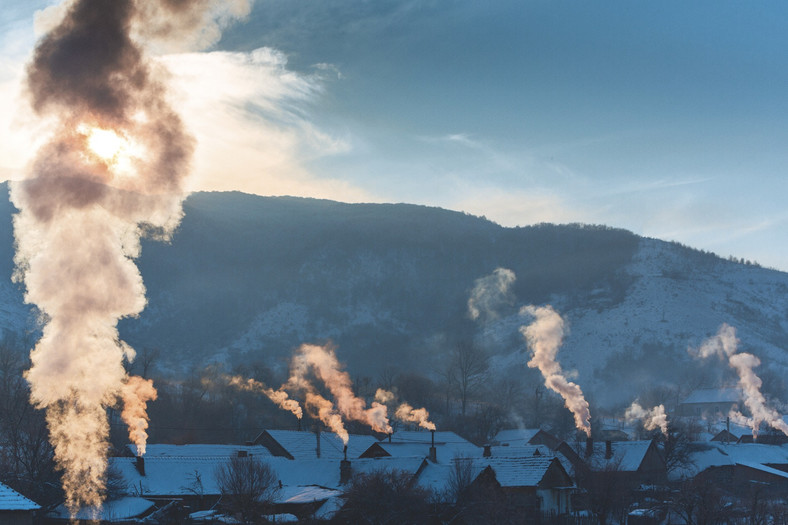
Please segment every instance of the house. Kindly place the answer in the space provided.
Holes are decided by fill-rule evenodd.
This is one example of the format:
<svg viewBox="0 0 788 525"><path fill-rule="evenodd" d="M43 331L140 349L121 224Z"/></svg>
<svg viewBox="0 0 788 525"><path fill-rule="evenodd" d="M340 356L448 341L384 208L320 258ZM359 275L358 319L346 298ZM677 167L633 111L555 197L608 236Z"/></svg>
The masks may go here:
<svg viewBox="0 0 788 525"><path fill-rule="evenodd" d="M560 445L561 441L551 434L543 430L544 429L507 429L499 431L492 441L492 446L503 447L518 447L528 445L543 445L548 447L553 451Z"/></svg>
<svg viewBox="0 0 788 525"><path fill-rule="evenodd" d="M758 465L788 473L788 445L778 446L756 443L742 443L707 442L691 444L690 453L690 463L671 473L671 480L676 481L696 477L709 469L721 472L733 472L736 465L749 466ZM732 479L729 475L728 479Z"/></svg>
<svg viewBox="0 0 788 525"><path fill-rule="evenodd" d="M342 460L345 455L343 441L335 433L280 430L265 430L252 441L252 446L261 446L266 448L272 456L290 459L331 459ZM357 458L373 444L378 440L373 436L350 434L347 446L347 458Z"/></svg>
<svg viewBox="0 0 788 525"><path fill-rule="evenodd" d="M740 389L736 388L718 388L714 389L701 389L695 390L678 404L678 415L688 417L719 418L723 418L729 414L732 409L736 409L741 405L742 395Z"/></svg>
<svg viewBox="0 0 788 525"><path fill-rule="evenodd" d="M602 476L613 478L623 486L634 487L641 485L655 485L664 484L667 480L667 468L664 460L653 440L635 441L606 441L602 443L588 439L583 446L580 442L575 448L564 442L560 445L556 452L564 456L573 468L573 475L585 484L592 482Z"/></svg>
<svg viewBox="0 0 788 525"><path fill-rule="evenodd" d="M191 514L212 508L221 498L221 490L216 475L217 470L228 462L232 455L255 458L255 453L263 451L258 457L274 471L279 485L272 501L272 512L276 514L291 514L301 519L316 516L328 517L343 505L339 495L355 473L367 473L377 470L401 470L415 476L425 462L424 457L387 457L376 459L313 458L297 459L272 455L268 449L259 445L222 448L226 446L194 445L188 449L196 455L183 455L186 449L152 445L154 455L141 457L110 457L110 464L124 479L128 496L142 497L153 502L160 508L174 504L183 508L183 514ZM283 439L295 456L301 455L287 439ZM234 454L210 455L215 451L232 451ZM307 433L313 441L316 434ZM211 517L197 514L203 518Z"/></svg>
<svg viewBox="0 0 788 525"><path fill-rule="evenodd" d="M128 522L148 516L156 507L154 502L143 498L128 496L116 499L105 501L101 508L83 508L72 518L69 511L62 504L54 510L46 515L53 522L73 523L72 519L88 521L93 520L98 520L102 522Z"/></svg>
<svg viewBox="0 0 788 525"><path fill-rule="evenodd" d="M36 503L17 492L7 485L0 483L0 523L7 525L32 525L35 514L41 507Z"/></svg>
<svg viewBox="0 0 788 525"><path fill-rule="evenodd" d="M405 457L416 457L427 458L434 462L450 463L455 457L481 457L483 452L482 448L475 445L453 432L434 432L434 440L432 432L408 431L406 432L397 432L373 444L358 457L362 458Z"/></svg>
<svg viewBox="0 0 788 525"><path fill-rule="evenodd" d="M492 457L473 460L476 468L483 466L471 485L471 491L475 486L484 485L498 488L526 512L560 515L571 512L571 496L576 490L574 483L557 458L541 456L529 457Z"/></svg>

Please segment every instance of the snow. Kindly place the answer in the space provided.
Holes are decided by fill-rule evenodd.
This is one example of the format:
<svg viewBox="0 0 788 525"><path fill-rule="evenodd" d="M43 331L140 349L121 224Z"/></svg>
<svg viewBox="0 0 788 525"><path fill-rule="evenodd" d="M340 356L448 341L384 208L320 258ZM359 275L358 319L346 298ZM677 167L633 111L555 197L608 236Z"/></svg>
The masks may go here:
<svg viewBox="0 0 788 525"><path fill-rule="evenodd" d="M0 510L23 511L40 509L39 505L17 492L7 485L0 483Z"/></svg>
<svg viewBox="0 0 788 525"><path fill-rule="evenodd" d="M81 509L74 518L82 520L100 519L105 522L125 521L131 518L137 517L148 511L155 506L154 502L138 497L123 497L118 499L105 501L102 507L99 509L92 507ZM70 516L69 511L61 504L49 515L53 517L67 520Z"/></svg>
<svg viewBox="0 0 788 525"><path fill-rule="evenodd" d="M245 452L248 456L263 457L272 457L268 449L260 445L249 446L243 445L197 444L174 445L166 444L148 444L146 448L145 458L158 457L199 457L212 456L229 458L229 457L238 455L239 450ZM136 445L128 445L129 451L136 456L137 452Z"/></svg>
<svg viewBox="0 0 788 525"><path fill-rule="evenodd" d="M671 474L671 479L680 479L693 476L711 467L730 466L737 464L748 465L788 465L788 446L767 445L754 443L732 444L726 444L718 442L710 442L706 443L695 443L691 445L691 457L692 464Z"/></svg>
<svg viewBox="0 0 788 525"><path fill-rule="evenodd" d="M510 429L502 430L493 438L493 442L501 444L501 445L518 446L526 445L541 429Z"/></svg>
<svg viewBox="0 0 788 525"><path fill-rule="evenodd" d="M300 431L278 430L268 430L267 433L296 459L317 459L316 450L317 438L316 433ZM344 443L335 433L321 432L320 437L320 459L344 459ZM378 442L374 436L350 435L348 445L348 459L356 458L368 449L373 443Z"/></svg>

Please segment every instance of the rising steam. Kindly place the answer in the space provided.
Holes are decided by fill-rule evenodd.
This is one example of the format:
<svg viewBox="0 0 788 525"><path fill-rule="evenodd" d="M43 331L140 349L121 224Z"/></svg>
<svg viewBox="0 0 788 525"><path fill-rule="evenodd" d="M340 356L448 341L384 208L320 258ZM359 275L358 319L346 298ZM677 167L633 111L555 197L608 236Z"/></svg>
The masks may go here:
<svg viewBox="0 0 788 525"><path fill-rule="evenodd" d="M227 380L230 385L242 390L264 394L274 403L279 407L292 413L300 420L303 416L302 408L296 400L290 398L287 392L282 389L275 390L256 380L251 378L245 379L239 376L228 377Z"/></svg>
<svg viewBox="0 0 788 525"><path fill-rule="evenodd" d="M723 360L727 360L729 366L735 370L739 378L738 384L744 398L744 403L751 413L749 418L736 411L732 411L730 416L736 423L749 426L756 437L763 422L788 435L788 425L777 411L767 406L765 398L760 390L762 382L753 369L761 365L761 360L749 353L737 353L738 341L734 328L724 323L719 329L717 334L708 339L697 349L689 348L690 354L701 359L716 356Z"/></svg>
<svg viewBox="0 0 788 525"><path fill-rule="evenodd" d="M352 382L348 373L342 370L334 352L331 348L316 345L304 344L298 350L292 361L289 384L298 385L307 392L314 392L314 387L304 387L308 384L307 373L311 370L318 379L324 383L331 393L335 400L338 412L347 419L361 422L371 427L374 431L386 433L391 432L385 405L376 401L372 403L370 408L366 408L366 404L364 400L355 396L352 389Z"/></svg>
<svg viewBox="0 0 788 525"><path fill-rule="evenodd" d="M429 412L424 408L415 408L403 401L394 411L394 417L400 421L407 423L416 423L422 428L429 430L436 430L436 425L429 420ZM377 389L375 396L375 400L380 403L386 405L391 405L395 403L396 397L394 393L381 389Z"/></svg>
<svg viewBox="0 0 788 525"><path fill-rule="evenodd" d="M66 504L73 516L80 506L99 506L102 502L108 443L106 408L123 399L123 417L140 452L145 450L147 420L146 403L156 397L151 382L127 376L122 362L134 360L134 350L119 339L116 324L120 318L138 315L145 306L144 285L133 259L139 256L141 236L168 237L180 221L184 187L194 143L165 99L166 90L155 67L146 59L144 46L135 38L167 23L199 32L204 25L177 21L206 20L203 9L222 2L162 0L155 13L148 9L152 3L141 0L70 0L58 7L58 18L38 43L27 73L27 90L33 111L52 129L32 163L24 181L12 186L11 198L19 213L13 218L17 249L15 279L25 282L27 302L38 305L44 332L31 354L32 365L25 375L31 386L31 402L45 409L56 461L62 470Z"/></svg>
<svg viewBox="0 0 788 525"><path fill-rule="evenodd" d="M516 279L515 272L505 268L497 268L492 274L476 280L467 304L469 317L473 320L477 320L482 317L487 320L492 320L498 317L498 310L501 306L511 303L513 298L510 288Z"/></svg>
<svg viewBox="0 0 788 525"><path fill-rule="evenodd" d="M627 422L631 422L640 420L646 430L650 431L659 428L664 435L668 437L668 426L667 417L664 406L661 404L651 409L647 410L636 402L635 402L625 411L625 418Z"/></svg>
<svg viewBox="0 0 788 525"><path fill-rule="evenodd" d="M566 406L573 414L576 426L580 430L584 431L589 437L591 433L589 405L585 399L581 388L576 384L567 380L563 373L560 365L555 358L563 340L564 330L564 322L560 315L550 306L538 307L527 305L520 310L520 314L533 317L534 321L529 325L520 327L520 331L527 341L532 353L532 359L526 364L531 368L538 368L545 379L545 386L562 396Z"/></svg>

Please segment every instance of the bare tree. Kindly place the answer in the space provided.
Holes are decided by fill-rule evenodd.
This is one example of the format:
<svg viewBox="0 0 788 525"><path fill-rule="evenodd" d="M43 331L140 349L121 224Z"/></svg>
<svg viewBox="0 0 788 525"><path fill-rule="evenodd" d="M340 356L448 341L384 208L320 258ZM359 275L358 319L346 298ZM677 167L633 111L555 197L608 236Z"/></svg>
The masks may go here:
<svg viewBox="0 0 788 525"><path fill-rule="evenodd" d="M336 515L333 522L340 523L391 525L406 523L415 525L431 523L431 492L415 483L411 474L407 472L382 470L364 474L359 474L353 477L345 493L346 503Z"/></svg>
<svg viewBox="0 0 788 525"><path fill-rule="evenodd" d="M488 357L479 347L468 341L460 341L453 347L451 357L451 366L461 403L461 415L465 416L469 398L481 384L486 376L486 372L488 368Z"/></svg>
<svg viewBox="0 0 788 525"><path fill-rule="evenodd" d="M218 466L215 476L222 495L225 507L244 523L253 523L257 522L266 505L270 504L279 489L277 476L273 469L266 463L254 457L241 457L233 456L225 464Z"/></svg>
<svg viewBox="0 0 788 525"><path fill-rule="evenodd" d="M473 481L473 459L469 457L459 456L455 456L452 460L451 469L448 482L448 495L452 503L458 502L465 496L468 489Z"/></svg>

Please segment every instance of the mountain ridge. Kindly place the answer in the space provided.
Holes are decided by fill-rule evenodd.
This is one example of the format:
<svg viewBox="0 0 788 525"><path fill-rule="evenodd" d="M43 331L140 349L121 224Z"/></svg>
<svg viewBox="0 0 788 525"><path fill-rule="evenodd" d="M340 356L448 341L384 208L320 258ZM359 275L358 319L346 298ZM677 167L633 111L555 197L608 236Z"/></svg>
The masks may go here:
<svg viewBox="0 0 788 525"><path fill-rule="evenodd" d="M120 321L121 337L136 348L161 348L161 366L176 375L218 360L230 366L249 361L264 361L274 369L283 370L294 347L306 342L332 342L352 373L376 376L385 365L437 374L450 347L461 339L474 339L491 354L500 374L528 375L525 343L517 330L526 320L518 315L520 305L550 303L565 317L569 330L558 358L601 403L613 404L663 380L673 384L683 380L679 372L692 372L697 383L714 379L687 356L686 348L713 334L723 321L739 328L743 346L764 358L765 366L777 370L788 365L788 293L788 273L733 262L673 243L644 238L622 229L584 225L537 225L510 229L471 215L411 204L350 204L295 197L263 197L235 192L194 193L184 202L184 219L170 243L145 241L138 264L148 291L148 305L139 318ZM30 331L31 316L19 287L10 282L12 262L11 204L0 198L0 245L9 256L0 258L0 329L10 332ZM518 276L512 290L514 301L485 323L473 323L467 318L466 301L475 281L499 267L509 268ZM655 366L671 368L682 368L648 380Z"/></svg>

